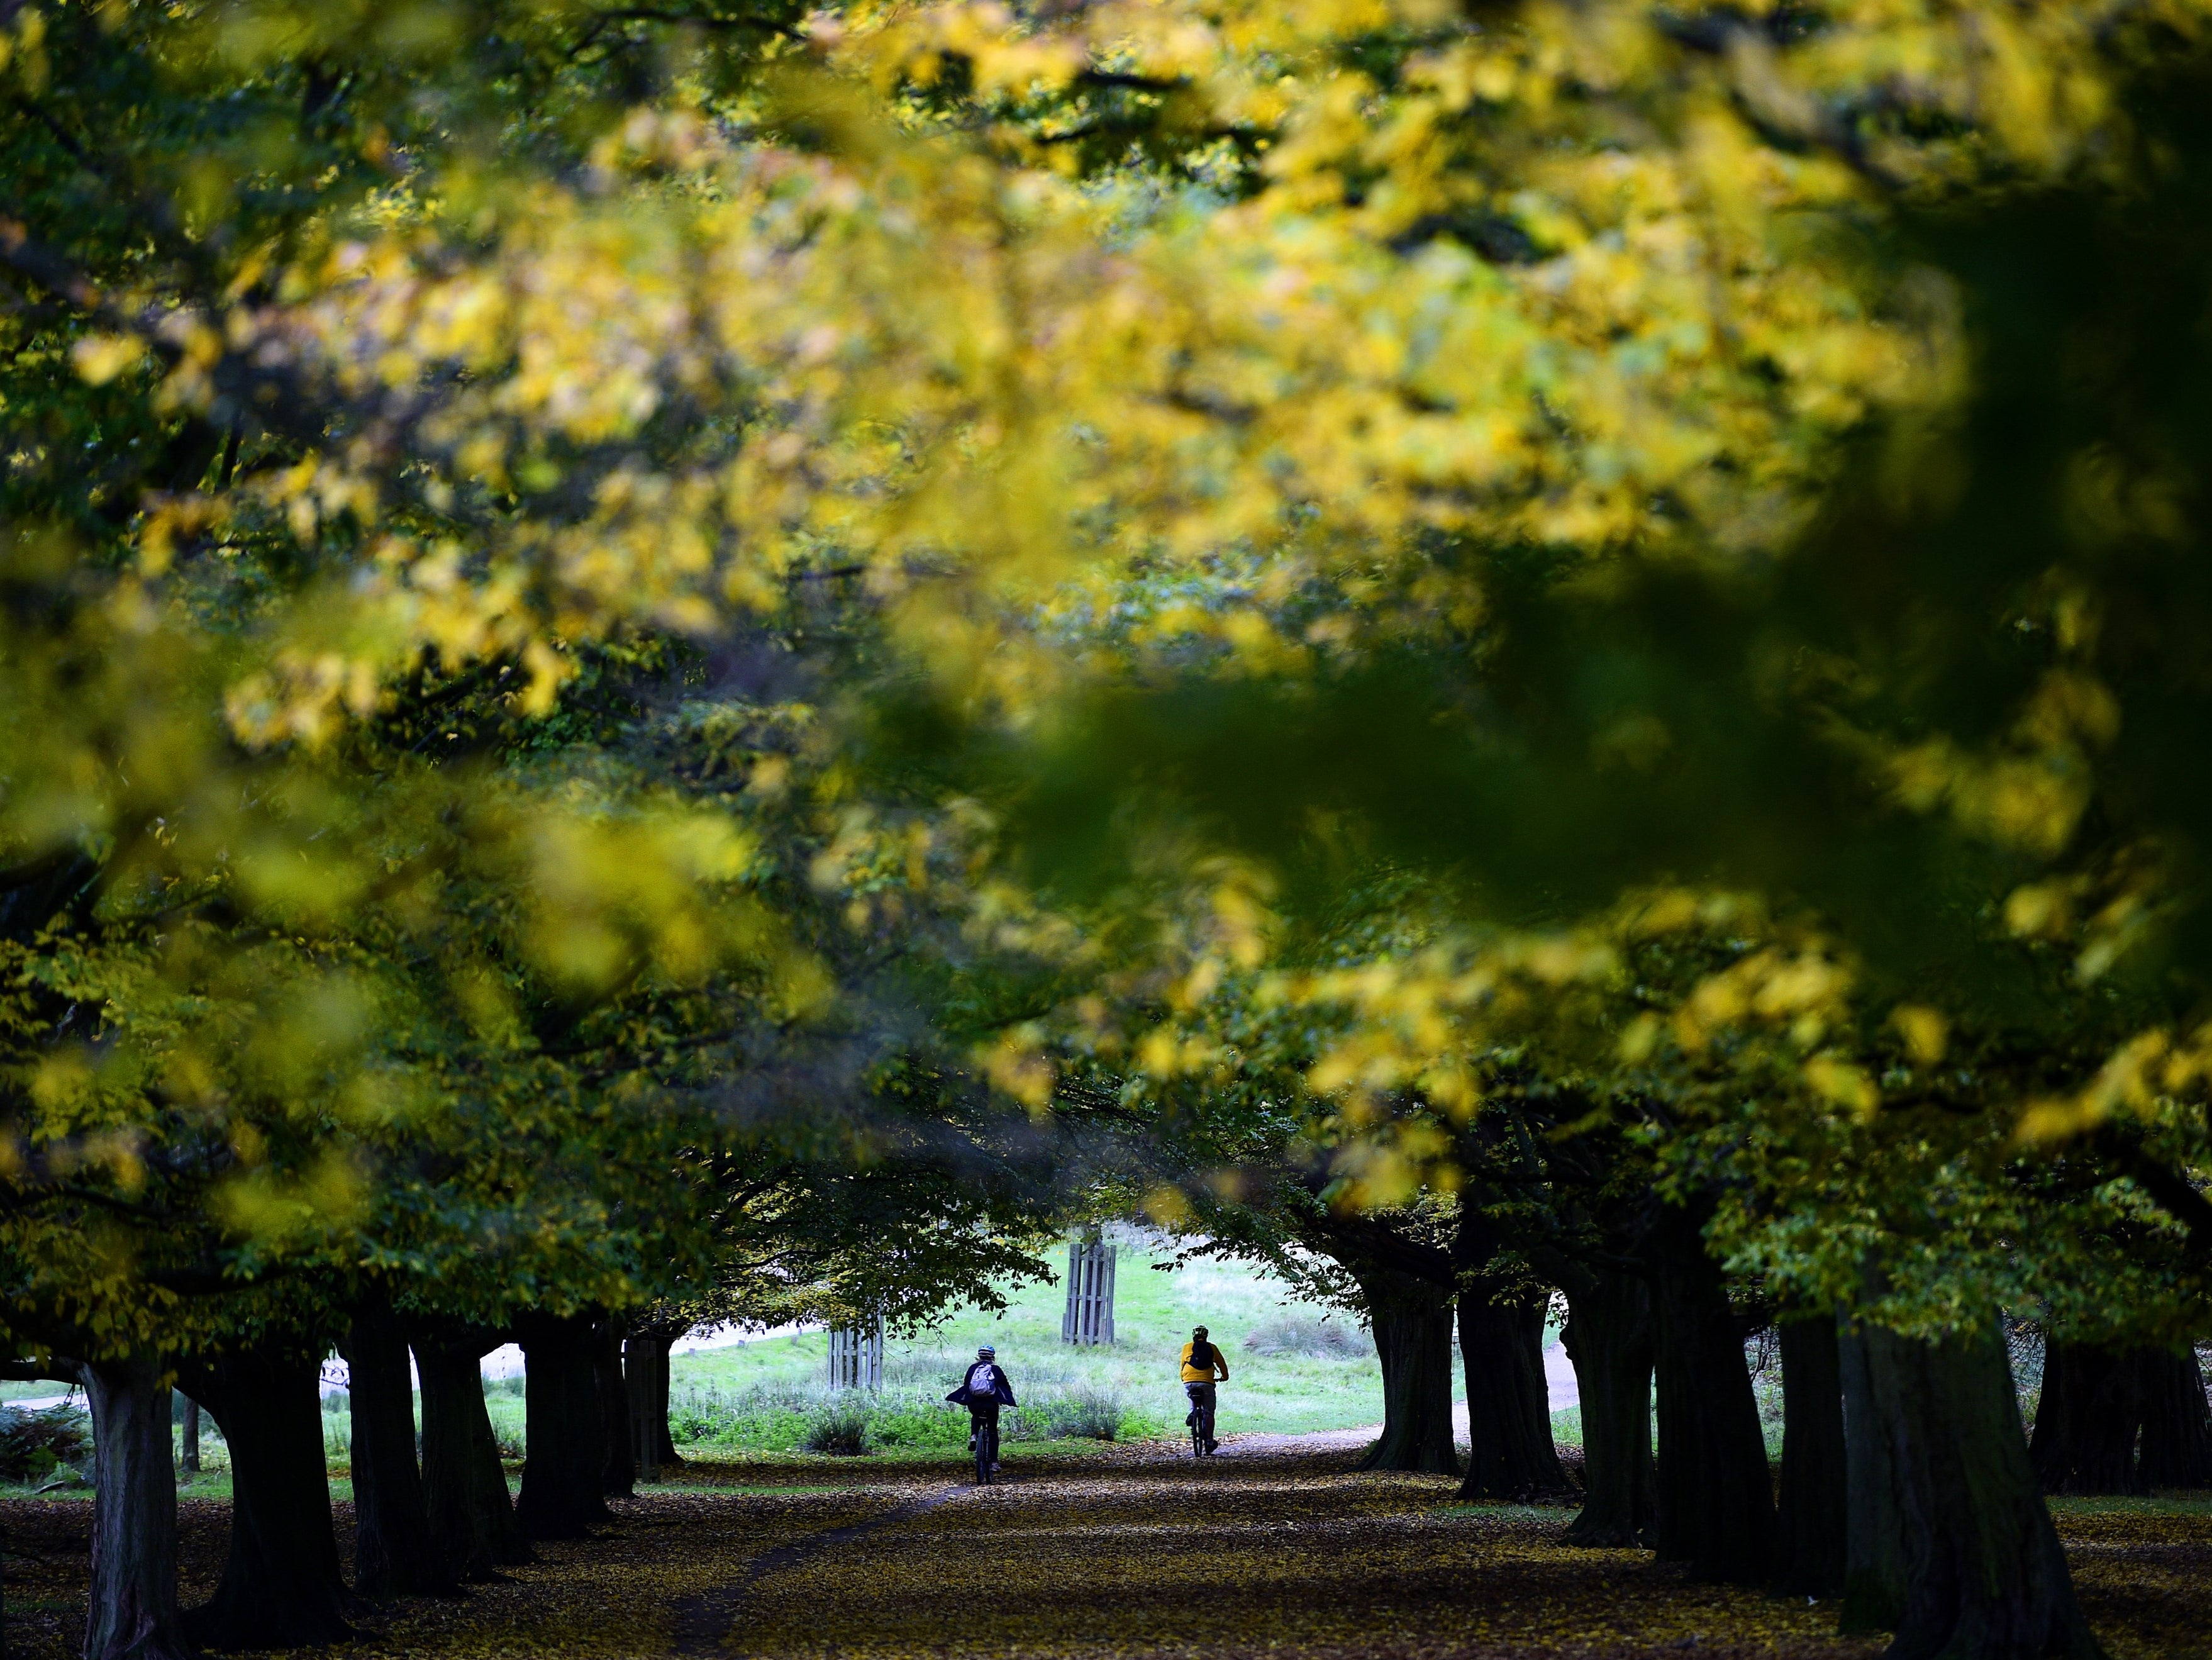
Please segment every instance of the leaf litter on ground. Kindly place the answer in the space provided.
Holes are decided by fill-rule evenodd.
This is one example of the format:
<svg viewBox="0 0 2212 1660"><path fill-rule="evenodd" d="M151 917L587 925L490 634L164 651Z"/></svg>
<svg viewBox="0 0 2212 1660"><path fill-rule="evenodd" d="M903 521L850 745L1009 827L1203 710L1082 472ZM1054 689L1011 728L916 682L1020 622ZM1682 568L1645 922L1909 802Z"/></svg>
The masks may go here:
<svg viewBox="0 0 2212 1660"><path fill-rule="evenodd" d="M1093 1457L1010 1460L1004 1485L975 1491L955 1463L851 1460L831 1474L821 1460L688 1464L668 1486L611 1502L617 1519L594 1538L538 1546L538 1560L454 1600L403 1600L372 1610L349 1660L483 1660L485 1656L593 1660L719 1652L735 1660L1110 1659L1145 1654L1289 1660L1341 1657L1662 1660L1687 1653L1745 1660L1872 1660L1881 1640L1836 1636L1834 1607L1694 1583L1643 1552L1577 1550L1560 1542L1569 1511L1460 1503L1449 1478L1353 1473L1356 1452L1287 1450L1227 1456L1200 1464L1152 1444L1100 1449ZM2212 1620L2212 1505L2184 1502L2064 1503L2054 1508L2083 1602L2114 1660L2177 1660L2201 1655ZM34 1660L74 1656L82 1632L90 1506L14 1500L6 1505L9 1652ZM222 1570L228 1507L190 1499L180 1505L186 1599L204 1597ZM349 1543L350 1506L340 1506L341 1542Z"/></svg>

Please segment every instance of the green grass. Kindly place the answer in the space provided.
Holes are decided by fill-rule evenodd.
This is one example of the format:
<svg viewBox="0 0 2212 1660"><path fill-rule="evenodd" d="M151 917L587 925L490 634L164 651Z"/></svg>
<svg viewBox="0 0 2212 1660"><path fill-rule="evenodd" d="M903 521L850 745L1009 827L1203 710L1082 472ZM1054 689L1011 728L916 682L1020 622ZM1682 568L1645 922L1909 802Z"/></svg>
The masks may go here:
<svg viewBox="0 0 2212 1660"><path fill-rule="evenodd" d="M2147 1495L2048 1496L2046 1503L2053 1516L2147 1515L2184 1517L2212 1517L2212 1494L2154 1494Z"/></svg>
<svg viewBox="0 0 2212 1660"><path fill-rule="evenodd" d="M965 1416L941 1403L982 1342L994 1345L1024 1405L1089 1390L1118 1395L1130 1414L1124 1437L1181 1432L1187 1404L1177 1374L1176 1359L1193 1325L1204 1323L1227 1355L1232 1377L1221 1391L1218 1424L1224 1432L1300 1432L1358 1427L1381 1420L1381 1378L1372 1346L1352 1316L1294 1298L1282 1285L1246 1264L1201 1262L1164 1271L1172 1252L1123 1243L1117 1264L1115 1345L1090 1348L1065 1345L1059 1339L1065 1292L1058 1283L1000 1287L1006 1310L956 1309L933 1330L886 1343L884 1406L945 1423L945 1438L964 1444ZM817 1331L677 1356L672 1361L672 1403L679 1405L687 1391L762 1402L760 1445L782 1441L822 1391L826 1375L827 1335ZM1245 1346L1254 1331L1291 1319L1317 1323L1326 1316L1330 1329L1349 1331L1349 1354L1261 1356Z"/></svg>
<svg viewBox="0 0 2212 1660"><path fill-rule="evenodd" d="M177 1493L180 1500L212 1499L228 1503L232 1496L231 1475L228 1467L216 1469L204 1469L192 1475L179 1471ZM90 1487L70 1487L40 1494L34 1486L0 1482L0 1498L53 1503L90 1503L94 1493ZM331 1495L333 1502L349 1502L354 1495L349 1474L333 1472L329 1478Z"/></svg>
<svg viewBox="0 0 2212 1660"><path fill-rule="evenodd" d="M0 1382L0 1403L63 1395L79 1387L71 1380L40 1379L39 1380ZM82 1397L81 1392L77 1397L81 1403Z"/></svg>

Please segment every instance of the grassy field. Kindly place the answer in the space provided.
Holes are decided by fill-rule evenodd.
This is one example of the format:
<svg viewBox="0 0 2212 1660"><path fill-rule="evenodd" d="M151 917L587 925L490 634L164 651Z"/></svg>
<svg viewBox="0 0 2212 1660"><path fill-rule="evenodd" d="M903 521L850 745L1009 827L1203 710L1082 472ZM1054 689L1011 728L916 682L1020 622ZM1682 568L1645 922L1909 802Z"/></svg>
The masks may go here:
<svg viewBox="0 0 2212 1660"><path fill-rule="evenodd" d="M1060 1342L1064 1289L1054 1283L1000 1287L1006 1310L955 1309L932 1331L887 1341L882 1399L870 1411L884 1450L933 1446L965 1437L965 1414L943 1403L981 1342L994 1345L1022 1402L1024 1439L1118 1414L1118 1438L1181 1433L1186 1406L1176 1360L1194 1325L1205 1323L1227 1356L1232 1377L1221 1391L1220 1431L1287 1432L1349 1428L1380 1421L1382 1382L1371 1341L1352 1316L1294 1298L1282 1284L1246 1265L1204 1262L1174 1267L1172 1250L1126 1236L1118 1244L1115 1344L1086 1349ZM815 1331L675 1356L672 1364L672 1414L679 1436L776 1449L802 1444L803 1426L826 1408L826 1335Z"/></svg>

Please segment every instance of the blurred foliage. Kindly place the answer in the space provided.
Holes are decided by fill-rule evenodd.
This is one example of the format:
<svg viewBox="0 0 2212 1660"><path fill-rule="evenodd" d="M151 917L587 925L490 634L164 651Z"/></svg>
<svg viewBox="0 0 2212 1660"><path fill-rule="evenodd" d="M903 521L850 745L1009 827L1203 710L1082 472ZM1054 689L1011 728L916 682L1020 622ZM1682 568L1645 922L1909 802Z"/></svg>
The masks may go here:
<svg viewBox="0 0 2212 1660"><path fill-rule="evenodd" d="M21 1344L88 1353L323 1318L372 1278L428 1314L586 1306L916 1316L1001 1271L1064 1207L1146 1202L1171 1223L1277 1190L1267 1250L1330 1207L1429 1213L1465 1189L1524 1232L1586 1239L1626 1190L1706 1195L1735 1260L1816 1303L1844 1301L1880 1254L1895 1320L1949 1324L1998 1298L2168 1334L2192 1319L2211 1243L2201 767L2207 8L2192 0L1662 6L1639 0L1179 0L761 7L0 1L0 1292ZM1512 1158L1555 1186L1542 1206L1504 1197Z"/></svg>

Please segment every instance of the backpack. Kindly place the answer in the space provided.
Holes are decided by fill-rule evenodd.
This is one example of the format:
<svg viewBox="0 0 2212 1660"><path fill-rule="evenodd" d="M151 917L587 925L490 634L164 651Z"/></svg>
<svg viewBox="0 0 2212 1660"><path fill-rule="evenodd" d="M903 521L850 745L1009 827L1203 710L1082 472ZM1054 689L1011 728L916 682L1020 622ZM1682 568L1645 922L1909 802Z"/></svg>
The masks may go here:
<svg viewBox="0 0 2212 1660"><path fill-rule="evenodd" d="M1214 1368L1214 1351L1210 1342L1203 1340L1194 1340L1188 1364L1193 1368L1211 1373Z"/></svg>
<svg viewBox="0 0 2212 1660"><path fill-rule="evenodd" d="M978 1362L969 1369L965 1383L970 1404L976 1405L996 1400L998 1375L996 1366L991 1362Z"/></svg>

